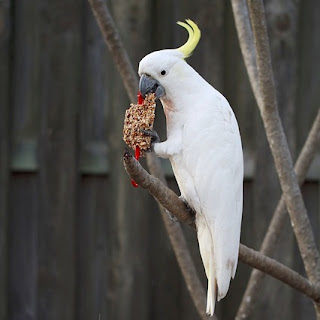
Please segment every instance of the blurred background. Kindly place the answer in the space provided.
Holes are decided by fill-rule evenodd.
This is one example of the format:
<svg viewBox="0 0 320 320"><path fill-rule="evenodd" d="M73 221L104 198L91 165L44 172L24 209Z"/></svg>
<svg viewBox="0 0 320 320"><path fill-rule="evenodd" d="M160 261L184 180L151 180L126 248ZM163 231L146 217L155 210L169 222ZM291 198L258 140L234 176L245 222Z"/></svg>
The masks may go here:
<svg viewBox="0 0 320 320"><path fill-rule="evenodd" d="M0 320L48 319L52 320L159 319L199 319L188 294L154 199L144 190L132 187L120 161L125 146L122 140L123 116L130 102L86 0L0 0ZM202 30L202 38L194 54L188 61L200 74L227 97L238 118L245 155L245 192L241 242L258 250L281 192L263 128L240 52L230 2L222 0L176 1L162 0L109 0L108 5L136 70L141 57L154 50L179 47L187 40L186 31L175 24L177 20L192 18ZM320 104L320 37L319 0L265 0L266 12L280 112L294 160L300 151ZM259 302L251 319L315 319L312 303L308 299L267 275L259 296ZM308 174L303 193L318 244L320 239L320 157L319 153ZM232 319L239 305L251 268L240 263L236 277L227 296L217 307L218 319ZM289 220L278 245L277 259L304 275L304 271ZM206 283L194 230L183 228L205 287ZM157 110L156 127L161 137L165 140L165 120L160 106ZM163 163L171 186L178 193L177 187L168 163Z"/></svg>

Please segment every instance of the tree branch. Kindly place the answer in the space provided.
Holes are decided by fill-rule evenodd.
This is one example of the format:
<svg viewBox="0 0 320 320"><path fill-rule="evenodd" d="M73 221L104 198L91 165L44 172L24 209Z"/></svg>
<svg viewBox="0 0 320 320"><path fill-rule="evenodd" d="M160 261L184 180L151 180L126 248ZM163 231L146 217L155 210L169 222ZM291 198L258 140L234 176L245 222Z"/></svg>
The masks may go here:
<svg viewBox="0 0 320 320"><path fill-rule="evenodd" d="M288 147L286 139L278 112L272 69L270 52L267 33L264 9L262 0L248 0L250 15L256 50L258 75L262 102L260 109L270 147L273 155L281 186L292 224L308 277L314 284L320 281L320 260L319 253L316 246L310 223L295 173L294 173L291 156Z"/></svg>
<svg viewBox="0 0 320 320"><path fill-rule="evenodd" d="M176 201L177 196L175 192L168 188L163 188L163 183L157 178L151 175L147 174L145 170L141 165L139 166L133 161L129 160L132 156L127 150L124 155L124 165L127 172L130 172L130 175L135 182L140 186L148 190L159 203L166 209L170 212L175 212L175 214L179 220L187 224L192 224L195 229L194 221L195 217L194 213L191 215L186 209L186 205L181 201Z"/></svg>
<svg viewBox="0 0 320 320"><path fill-rule="evenodd" d="M231 0L236 27L240 46L252 88L256 99L259 106L262 106L262 101L258 83L258 75L256 61L256 56L249 16L247 4L246 0ZM295 169L300 186L301 185L317 149L319 137L316 132L319 131L319 111L306 143L296 163ZM286 217L286 207L283 195L275 211L260 250L263 254L271 256L274 252L277 241ZM247 286L237 313L236 319L245 319L249 316L253 309L258 296L257 293L265 274L257 270L253 270L249 280Z"/></svg>
<svg viewBox="0 0 320 320"><path fill-rule="evenodd" d="M262 116L268 139L275 162L280 181L294 230L307 273L311 280L318 283L320 273L319 254L316 247L310 224L298 185L297 180L292 169L292 162L286 140L278 113L271 62L270 52L266 28L264 9L262 1L249 1L250 13L252 24L251 28L248 16L248 9L244 0L231 0L241 49L246 67L248 72L250 82ZM320 319L320 306L316 305L316 311L318 319ZM254 34L255 49L253 43L252 29ZM257 51L257 64L254 60ZM255 84L259 82L259 88ZM301 217L298 213L302 211Z"/></svg>
<svg viewBox="0 0 320 320"><path fill-rule="evenodd" d="M305 177L315 155L320 146L320 110L319 110L307 139L295 165L295 171L298 179L299 185L303 184ZM268 256L273 256L277 243L287 217L286 205L283 194L274 213L260 249L261 253ZM249 317L256 303L258 297L257 293L260 287L265 274L258 270L252 270L248 283L236 316L236 319L245 319Z"/></svg>
<svg viewBox="0 0 320 320"><path fill-rule="evenodd" d="M254 95L258 105L262 105L262 100L260 92L257 67L256 62L256 54L253 40L253 36L250 21L248 9L247 4L247 0L231 0L232 7L235 23L236 28L238 36L240 47L249 79L252 89Z"/></svg>
<svg viewBox="0 0 320 320"><path fill-rule="evenodd" d="M101 32L120 75L126 90L131 101L135 101L137 97L138 79L130 60L127 52L124 47L119 34L109 10L104 0L88 0Z"/></svg>
<svg viewBox="0 0 320 320"><path fill-rule="evenodd" d="M135 101L138 88L138 79L130 61L129 57L123 45L118 32L108 8L104 0L88 0L90 5L112 57L119 72L129 97L131 101ZM201 319L209 319L205 312L205 301L206 297L204 289L199 278L184 237L183 232L179 224L176 224L169 220L163 207L159 206L165 226L179 265L181 271L194 304ZM165 183L165 179L159 161L152 155L148 153L147 158L148 165L152 173ZM214 315L213 319L217 319Z"/></svg>
<svg viewBox="0 0 320 320"><path fill-rule="evenodd" d="M205 292L199 278L188 248L183 232L180 225L171 221L166 213L165 209L171 212L176 212L178 219L195 228L194 219L194 214L190 213L185 205L182 201L175 201L178 197L174 192L167 187L164 175L159 164L159 159L152 153L148 153L147 162L149 168L152 173L157 174L157 178L148 174L143 168L138 161L135 160L130 153L126 151L124 157L123 161L126 171L132 173L132 178L141 188L148 188L149 192L157 199L159 199L158 203L162 218L172 245L181 271L185 280L189 292L201 319L209 319L205 312ZM215 315L213 319L218 320Z"/></svg>
<svg viewBox="0 0 320 320"><path fill-rule="evenodd" d="M187 209L182 200L180 200L178 196L170 190L158 179L150 175L129 152L125 152L123 159L123 163L126 170L130 177L136 181L141 187L148 190L158 202L159 204L163 205L182 222L189 224L193 220L194 214ZM279 280L285 283L291 287L303 293L315 301L320 301L320 287L315 287L306 279L294 271L273 259L267 257L260 253L241 244L239 251L239 260L270 275ZM170 194L170 201L166 200L166 195ZM194 228L196 226L190 225Z"/></svg>

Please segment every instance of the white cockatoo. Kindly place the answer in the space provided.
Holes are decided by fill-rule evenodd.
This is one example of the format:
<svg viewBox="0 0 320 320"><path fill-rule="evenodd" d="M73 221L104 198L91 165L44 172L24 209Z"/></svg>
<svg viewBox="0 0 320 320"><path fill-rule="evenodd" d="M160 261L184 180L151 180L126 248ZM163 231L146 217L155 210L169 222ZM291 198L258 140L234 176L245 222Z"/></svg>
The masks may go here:
<svg viewBox="0 0 320 320"><path fill-rule="evenodd" d="M154 141L153 150L159 157L169 158L180 190L182 199L196 212L196 220L197 234L201 255L208 280L207 303L207 313L213 316L216 300L222 299L228 292L231 277L234 278L237 266L243 201L243 157L241 141L238 125L234 113L225 97L215 89L206 81L184 60L192 54L199 41L201 33L196 24L190 20L177 23L187 29L189 36L188 41L178 49L166 49L150 53L139 62L139 72L140 78L139 89L142 95L152 92L161 100L166 118L167 132L167 140L163 142ZM155 133L145 132L156 137Z"/></svg>

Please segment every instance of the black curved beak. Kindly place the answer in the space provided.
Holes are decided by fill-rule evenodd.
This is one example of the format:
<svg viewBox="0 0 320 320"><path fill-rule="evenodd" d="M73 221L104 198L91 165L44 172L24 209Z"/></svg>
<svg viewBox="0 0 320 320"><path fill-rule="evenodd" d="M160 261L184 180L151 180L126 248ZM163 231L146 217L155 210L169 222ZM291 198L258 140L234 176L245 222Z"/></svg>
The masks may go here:
<svg viewBox="0 0 320 320"><path fill-rule="evenodd" d="M161 97L165 94L165 90L164 89L158 81L151 77L146 75L142 75L139 82L139 90L144 98L148 93L155 93L155 96L157 99Z"/></svg>

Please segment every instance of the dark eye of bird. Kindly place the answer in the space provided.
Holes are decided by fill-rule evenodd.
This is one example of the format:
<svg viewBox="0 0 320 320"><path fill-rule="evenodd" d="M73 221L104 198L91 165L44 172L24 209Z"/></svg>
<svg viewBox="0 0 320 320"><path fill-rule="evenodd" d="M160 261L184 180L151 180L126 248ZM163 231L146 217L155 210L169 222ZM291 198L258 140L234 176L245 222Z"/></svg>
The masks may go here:
<svg viewBox="0 0 320 320"><path fill-rule="evenodd" d="M163 69L161 72L161 75L165 75L166 73L165 69L164 71Z"/></svg>

